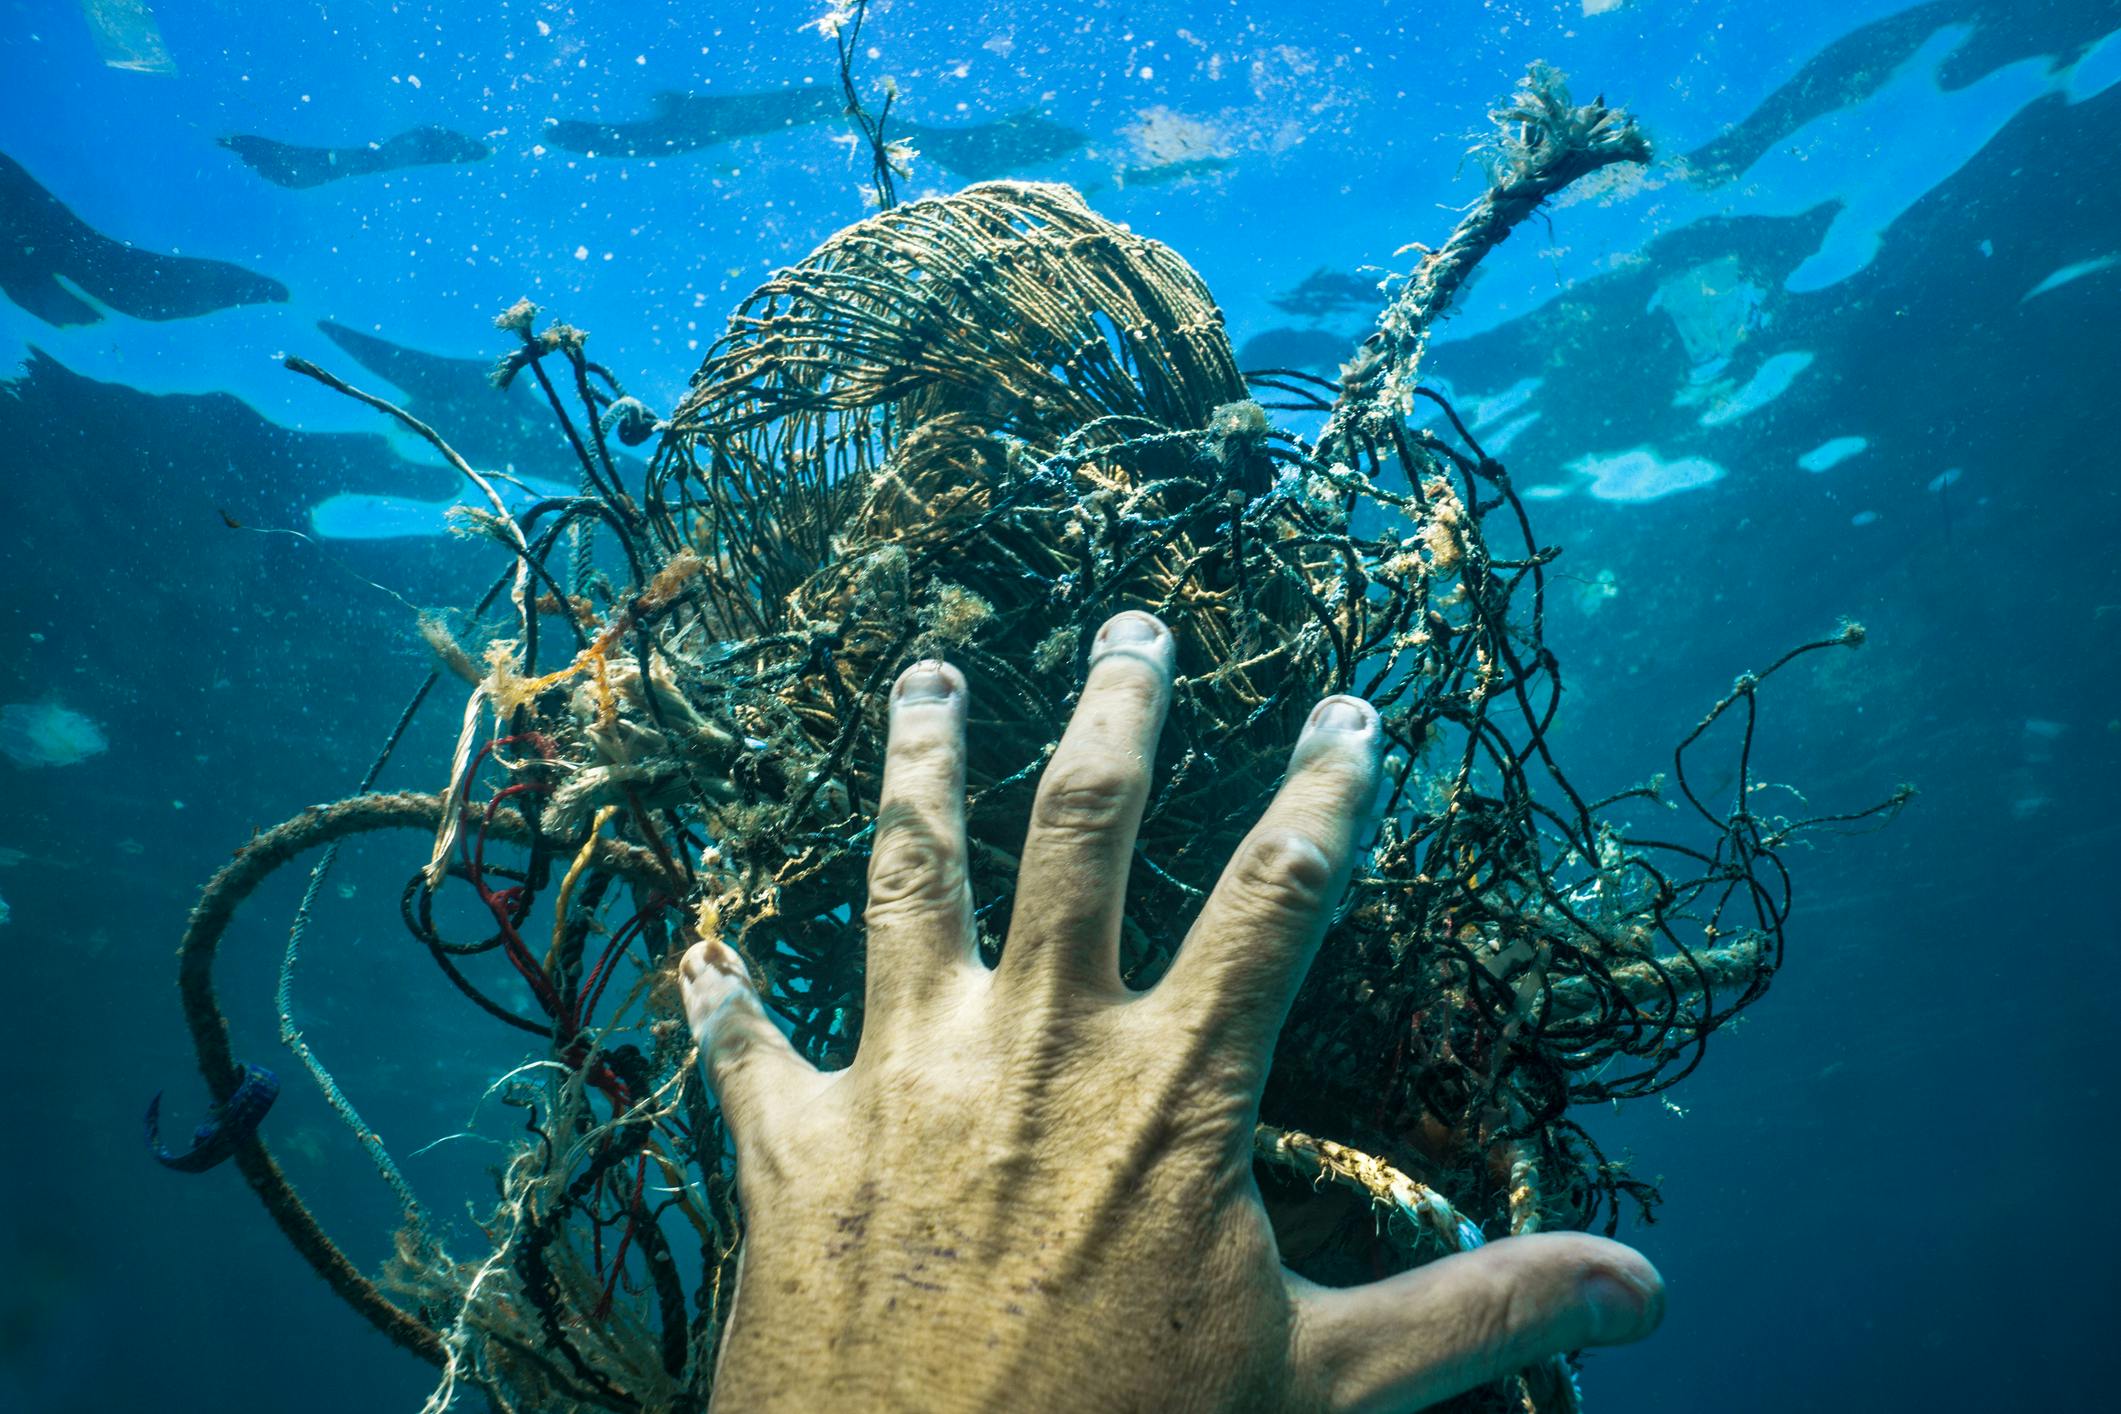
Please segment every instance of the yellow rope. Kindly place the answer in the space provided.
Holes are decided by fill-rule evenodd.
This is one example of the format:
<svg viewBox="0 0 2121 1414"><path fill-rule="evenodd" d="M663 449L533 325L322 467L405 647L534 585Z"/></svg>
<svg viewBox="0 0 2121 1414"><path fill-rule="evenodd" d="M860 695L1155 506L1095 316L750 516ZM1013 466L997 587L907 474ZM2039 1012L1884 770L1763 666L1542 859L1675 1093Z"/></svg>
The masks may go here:
<svg viewBox="0 0 2121 1414"><path fill-rule="evenodd" d="M595 852L597 838L618 809L616 805L606 805L596 812L586 839L563 878L557 895L550 947L544 961L544 969L548 977L553 975L563 943L570 899L578 879L591 862Z"/></svg>

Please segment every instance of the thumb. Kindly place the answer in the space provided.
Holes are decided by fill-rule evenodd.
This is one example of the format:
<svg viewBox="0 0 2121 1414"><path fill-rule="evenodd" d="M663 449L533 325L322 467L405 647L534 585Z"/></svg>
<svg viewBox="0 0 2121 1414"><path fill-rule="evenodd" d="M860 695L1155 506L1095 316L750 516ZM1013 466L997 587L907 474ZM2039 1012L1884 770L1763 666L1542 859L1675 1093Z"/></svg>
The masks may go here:
<svg viewBox="0 0 2121 1414"><path fill-rule="evenodd" d="M699 1047L702 1073L740 1147L761 1138L760 1131L770 1123L771 1097L786 1096L805 1079L816 1080L817 1072L795 1049L765 1011L741 957L724 943L710 940L695 943L680 960L680 980L688 1021Z"/></svg>
<svg viewBox="0 0 2121 1414"><path fill-rule="evenodd" d="M1295 1357L1312 1387L1324 1389L1334 1414L1369 1414L1420 1409L1585 1346L1623 1344L1644 1338L1660 1324L1664 1305L1663 1279L1645 1258L1622 1244L1581 1234L1540 1234L1497 1241L1376 1283L1349 1289L1328 1289L1297 1281L1298 1329Z"/></svg>

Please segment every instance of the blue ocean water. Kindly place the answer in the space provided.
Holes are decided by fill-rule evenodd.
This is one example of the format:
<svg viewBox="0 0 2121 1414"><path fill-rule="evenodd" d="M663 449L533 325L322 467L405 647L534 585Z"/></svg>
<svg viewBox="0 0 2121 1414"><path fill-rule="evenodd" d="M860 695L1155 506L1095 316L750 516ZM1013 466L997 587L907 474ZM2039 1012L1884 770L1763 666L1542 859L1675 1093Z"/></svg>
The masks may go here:
<svg viewBox="0 0 2121 1414"><path fill-rule="evenodd" d="M2111 1400L2121 1252L2101 1197L2115 1159L2113 800L2121 785L2121 415L2121 3L1721 3L876 3L864 34L863 83L894 79L918 148L908 197L1005 174L1074 183L1099 211L1176 247L1217 292L1245 364L1333 371L1375 317L1363 288L1441 238L1482 181L1466 152L1489 107L1538 58L1639 115L1659 154L1648 170L1564 200L1492 256L1427 359L1566 555L1550 632L1570 684L1561 739L1591 793L1647 776L1736 675L1852 616L1870 642L1776 681L1757 769L1828 809L1865 805L1906 780L1921 794L1890 828L1799 849L1788 959L1771 992L1668 1099L1586 1120L1666 1192L1658 1223L1624 1230L1667 1274L1671 1314L1654 1341L1585 1362L1590 1408L1645 1410L2094 1409ZM573 463L535 406L483 390L495 313L525 295L593 333L595 354L652 408L668 409L738 297L865 211L866 160L837 116L835 53L811 6L20 1L0 21L0 799L0 932L17 1037L0 1172L0 1409L418 1409L432 1376L345 1310L272 1228L232 1167L189 1178L147 1159L139 1112L158 1089L172 1118L203 1106L171 953L198 885L255 830L352 788L429 662L405 604L468 604L494 572L493 555L443 534L455 475L372 413L282 369L297 354L402 400L484 465L564 486ZM484 1084L523 1055L433 979L396 918L402 851L348 850L310 940L303 1025L416 1183L471 1194L484 1157L458 1134ZM276 1042L271 980L299 877L265 889L227 944L223 985L242 1053L289 1076L269 1131L321 1214L364 1264L387 1254L389 1195ZM433 790L457 725L448 707L417 719L386 782Z"/></svg>

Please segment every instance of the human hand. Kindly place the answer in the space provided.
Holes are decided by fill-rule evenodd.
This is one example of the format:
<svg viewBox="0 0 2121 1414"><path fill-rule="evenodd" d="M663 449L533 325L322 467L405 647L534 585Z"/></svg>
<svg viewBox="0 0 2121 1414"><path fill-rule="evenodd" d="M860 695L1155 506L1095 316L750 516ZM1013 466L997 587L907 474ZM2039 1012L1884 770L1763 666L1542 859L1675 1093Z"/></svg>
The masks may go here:
<svg viewBox="0 0 2121 1414"><path fill-rule="evenodd" d="M1079 705L1039 785L1000 965L986 968L975 946L964 831L965 679L945 664L917 663L896 683L870 873L865 1024L853 1063L829 1074L811 1067L767 1016L736 952L715 939L695 945L681 961L685 1000L705 1071L734 1139L746 1234L738 1292L715 1380L716 1407L730 1410L1245 1409L1340 1411L1420 1408L1574 1348L1641 1339L1662 1316L1662 1281L1643 1258L1619 1244L1571 1233L1505 1239L1360 1288L1327 1290L1284 1270L1252 1172L1252 1132L1276 1036L1355 860L1377 794L1381 737L1375 711L1356 698L1330 697L1312 713L1279 793L1235 854L1165 977L1144 993L1124 985L1117 965L1125 882L1174 672L1172 635L1150 615L1128 612L1100 631Z"/></svg>

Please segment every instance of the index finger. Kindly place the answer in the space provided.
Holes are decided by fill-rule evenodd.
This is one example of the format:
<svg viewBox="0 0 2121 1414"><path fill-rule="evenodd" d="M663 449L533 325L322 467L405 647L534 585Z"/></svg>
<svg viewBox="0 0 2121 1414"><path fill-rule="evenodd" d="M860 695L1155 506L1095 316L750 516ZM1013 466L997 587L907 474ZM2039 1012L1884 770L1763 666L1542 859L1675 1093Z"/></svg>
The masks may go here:
<svg viewBox="0 0 2121 1414"><path fill-rule="evenodd" d="M865 1040L911 1020L902 1014L936 993L955 972L976 967L964 817L964 739L968 686L959 670L939 661L925 660L908 668L895 685L889 701L889 733L868 876L868 893L863 915L867 938Z"/></svg>

